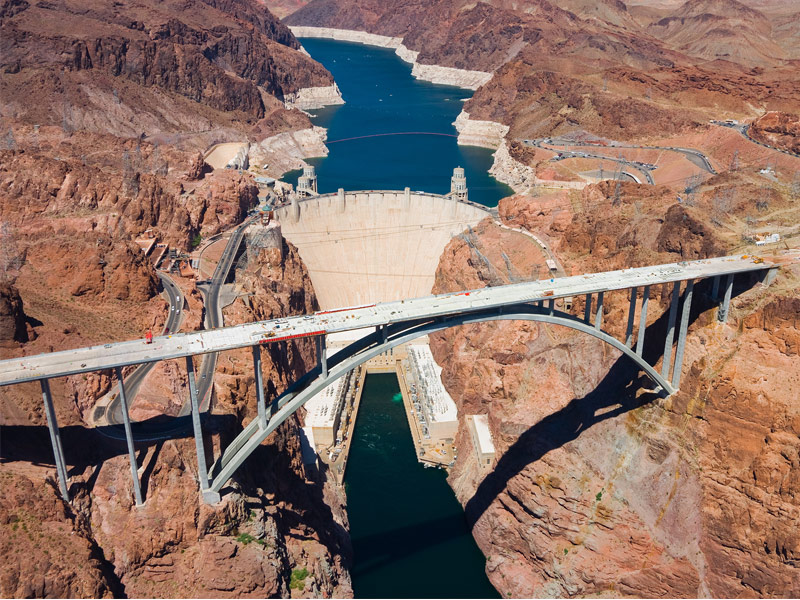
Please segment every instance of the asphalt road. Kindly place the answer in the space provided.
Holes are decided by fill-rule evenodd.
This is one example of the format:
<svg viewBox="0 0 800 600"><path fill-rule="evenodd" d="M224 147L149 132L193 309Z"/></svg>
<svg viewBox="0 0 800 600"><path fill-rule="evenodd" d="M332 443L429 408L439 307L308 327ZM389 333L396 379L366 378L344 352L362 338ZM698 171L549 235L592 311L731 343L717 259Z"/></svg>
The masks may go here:
<svg viewBox="0 0 800 600"><path fill-rule="evenodd" d="M184 297L181 291L167 274L157 272L164 290L169 298L169 312L161 335L166 335L177 331L182 321ZM156 363L148 363L139 367L123 381L129 408L139 388ZM106 419L109 425L123 424L123 416L119 396L115 394L114 399L107 405L105 413Z"/></svg>
<svg viewBox="0 0 800 600"><path fill-rule="evenodd" d="M605 148L647 149L654 150L662 150L680 153L684 155L689 160L707 172L713 175L717 173L707 156L698 150L692 148L657 146L647 146L616 144ZM548 149L542 145L542 140L524 140L526 144L533 145ZM548 145L558 147L579 147L580 145L576 145L558 144L551 141ZM652 179L646 169L638 169L647 174L648 181L652 183ZM629 164L638 170L636 163L622 163ZM611 157L604 157L618 162L620 161Z"/></svg>
<svg viewBox="0 0 800 600"><path fill-rule="evenodd" d="M234 262L246 228L249 223L248 219L236 228L229 240L212 276L210 285L200 291L204 293L206 314L205 323L205 329L214 329L223 326L222 311L218 301L221 289L227 279ZM211 391L217 360L217 353L211 353L203 356L200 366L196 374L196 378L201 412L208 410L211 398ZM187 401L182 406L179 416L185 416L191 413L191 404Z"/></svg>

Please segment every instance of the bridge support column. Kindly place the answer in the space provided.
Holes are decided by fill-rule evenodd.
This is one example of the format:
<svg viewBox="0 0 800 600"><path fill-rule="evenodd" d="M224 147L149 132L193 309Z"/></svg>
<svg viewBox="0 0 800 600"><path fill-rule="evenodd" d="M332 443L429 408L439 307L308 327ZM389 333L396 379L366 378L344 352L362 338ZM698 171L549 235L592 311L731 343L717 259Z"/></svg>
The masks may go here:
<svg viewBox="0 0 800 600"><path fill-rule="evenodd" d="M203 437L199 409L199 403L196 385L194 366L191 356L187 356L186 361L190 394L190 398L192 417L192 422L195 441L198 464L198 474L202 497L205 502L210 504L220 501L220 494L209 489L208 470L205 455Z"/></svg>
<svg viewBox="0 0 800 600"><path fill-rule="evenodd" d="M730 274L726 277L724 298L721 306L718 311L718 320L723 323L727 322L730 301L732 294L734 275Z"/></svg>
<svg viewBox="0 0 800 600"><path fill-rule="evenodd" d="M54 459L62 498L69 503L68 479L61 440L56 416L53 404L48 379L41 379L40 381L50 437L54 455Z"/></svg>
<svg viewBox="0 0 800 600"><path fill-rule="evenodd" d="M553 315L555 310L555 299L550 298L552 299L549 299L547 305L548 311L550 315Z"/></svg>
<svg viewBox="0 0 800 600"><path fill-rule="evenodd" d="M586 294L585 298L584 321L589 324L591 319L592 305L592 294Z"/></svg>
<svg viewBox="0 0 800 600"><path fill-rule="evenodd" d="M670 305L668 326L663 355L662 369L661 371L662 377L666 379L669 377L672 355L672 347L674 336L674 330L679 300L680 288L680 281L675 281L673 287L672 296Z"/></svg>
<svg viewBox="0 0 800 600"><path fill-rule="evenodd" d="M254 345L252 348L254 367L254 371L257 399L257 405L259 424L260 429L266 429L267 424L266 405L263 379L261 353L259 345Z"/></svg>
<svg viewBox="0 0 800 600"><path fill-rule="evenodd" d="M718 275L712 278L712 284L711 299L715 301L719 300L719 292L720 276Z"/></svg>
<svg viewBox="0 0 800 600"><path fill-rule="evenodd" d="M597 306L595 318L595 329L600 330L602 326L603 308L604 292L599 292L597 300Z"/></svg>
<svg viewBox="0 0 800 600"><path fill-rule="evenodd" d="M694 281L689 280L685 291L676 353L675 362L671 383L673 388L677 390L679 388L685 347L685 343L690 315Z"/></svg>
<svg viewBox="0 0 800 600"><path fill-rule="evenodd" d="M632 335L635 316L638 288L635 287L630 289L630 298L628 318L626 330L626 339L625 343L629 349L632 345L633 336Z"/></svg>
<svg viewBox="0 0 800 600"><path fill-rule="evenodd" d="M323 334L316 337L318 358L321 368L323 378L328 378L327 358L326 339L324 334Z"/></svg>
<svg viewBox="0 0 800 600"><path fill-rule="evenodd" d="M118 366L115 370L118 381L118 385L120 402L123 415L123 420L131 470L136 506L143 506L143 501L138 473L138 467L136 459L128 407L123 378L122 368Z"/></svg>
<svg viewBox="0 0 800 600"><path fill-rule="evenodd" d="M636 349L635 351L638 356L642 357L647 319L647 310L649 299L650 286L648 285L643 287L643 297L641 310L640 314L638 334Z"/></svg>

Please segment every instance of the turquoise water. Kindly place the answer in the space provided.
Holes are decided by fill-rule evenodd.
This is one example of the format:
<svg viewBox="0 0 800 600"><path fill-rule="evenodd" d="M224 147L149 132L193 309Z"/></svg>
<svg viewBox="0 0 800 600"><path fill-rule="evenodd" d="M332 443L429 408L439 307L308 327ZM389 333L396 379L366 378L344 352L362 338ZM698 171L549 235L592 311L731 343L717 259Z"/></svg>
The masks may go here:
<svg viewBox="0 0 800 600"><path fill-rule="evenodd" d="M445 471L423 467L417 460L396 375L370 375L366 380L353 437L345 481L354 558L352 573L355 596L363 598L499 598L485 575L485 559L472 538L461 507L447 483ZM492 207L512 190L488 175L493 152L477 147L458 147L453 123L470 91L416 81L410 74L411 68L390 50L321 39L302 39L305 49L333 73L347 104L315 111L313 122L328 129L329 157L308 160L316 166L320 193L338 190L403 189L448 193L453 167L464 166L471 200ZM286 180L296 184L298 172L287 175Z"/></svg>
<svg viewBox="0 0 800 600"><path fill-rule="evenodd" d="M328 157L307 160L317 168L319 193L335 192L340 187L346 190L399 189L409 187L413 190L440 193L450 192L450 177L455 166L465 167L470 200L489 206L496 206L500 199L513 193L509 187L497 181L486 172L492 163L492 151L482 148L457 145L453 122L462 109L463 101L473 93L469 90L421 82L411 76L411 66L396 56L392 50L330 40L305 38L301 40L308 52L332 73L347 104L314 111L313 123L328 129ZM285 179L295 185L300 172L287 173Z"/></svg>
<svg viewBox="0 0 800 600"><path fill-rule="evenodd" d="M498 594L486 578L484 558L471 536L461 507L446 481L444 470L424 467L417 461L396 376L388 373L367 376L357 419L345 480L354 560L352 574L355 596L363 598L499 598Z"/></svg>

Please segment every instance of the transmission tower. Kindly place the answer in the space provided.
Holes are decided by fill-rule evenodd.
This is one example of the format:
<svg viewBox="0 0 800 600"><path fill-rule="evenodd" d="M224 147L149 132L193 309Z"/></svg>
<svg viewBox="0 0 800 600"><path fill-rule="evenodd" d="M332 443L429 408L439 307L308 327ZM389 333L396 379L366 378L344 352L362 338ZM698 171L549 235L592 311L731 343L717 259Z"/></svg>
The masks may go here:
<svg viewBox="0 0 800 600"><path fill-rule="evenodd" d="M739 165L739 151L737 150L736 149L731 160L730 166L729 169L730 172L734 172L738 171Z"/></svg>

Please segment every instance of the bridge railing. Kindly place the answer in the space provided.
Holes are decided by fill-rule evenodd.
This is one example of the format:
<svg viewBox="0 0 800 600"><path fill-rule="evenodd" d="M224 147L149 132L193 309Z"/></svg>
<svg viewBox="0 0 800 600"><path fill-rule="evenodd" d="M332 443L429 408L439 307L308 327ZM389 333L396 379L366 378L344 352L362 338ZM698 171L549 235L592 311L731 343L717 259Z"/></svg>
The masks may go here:
<svg viewBox="0 0 800 600"><path fill-rule="evenodd" d="M260 345L274 342L266 337L251 345L257 393L258 414L227 448L209 472L204 445L200 408L192 353L185 355L193 433L196 449L200 492L206 502L218 502L222 488L249 454L277 427L315 393L371 357L416 337L457 325L506 319L523 319L563 325L593 336L611 345L634 361L647 375L662 394L671 394L679 388L695 282L708 276L671 281L670 305L666 314L666 330L660 371L645 360L644 353L651 285L618 288L613 291L626 290L629 296L628 312L624 338L620 341L603 329L604 307L607 292L602 291L585 294L583 318L556 310L555 297L458 311L435 317L387 319L372 332L331 357L327 356L325 330L308 334L316 337L319 363L268 406L263 378ZM65 500L69 500L68 475L48 377L30 378L40 381L60 489ZM123 412L125 436L130 462L136 505L144 503L139 480L125 387L121 367L117 364L115 371ZM734 284L734 273L711 275L710 299L718 305L717 319L724 323L728 319ZM775 277L776 265L753 265L749 272L762 271L767 285ZM0 381L0 385L12 385L19 381ZM164 359L149 356L147 363ZM366 307L344 310L359 311Z"/></svg>

